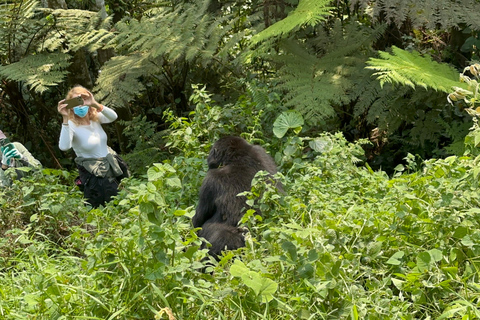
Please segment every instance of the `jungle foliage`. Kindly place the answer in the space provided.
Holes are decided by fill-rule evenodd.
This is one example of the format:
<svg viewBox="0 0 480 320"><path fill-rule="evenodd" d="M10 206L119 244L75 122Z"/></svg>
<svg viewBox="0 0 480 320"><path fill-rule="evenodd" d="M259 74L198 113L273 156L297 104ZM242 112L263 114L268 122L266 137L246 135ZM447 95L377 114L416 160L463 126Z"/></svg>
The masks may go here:
<svg viewBox="0 0 480 320"><path fill-rule="evenodd" d="M0 190L0 317L4 319L414 319L479 319L480 230L479 149L480 144L478 39L480 4L477 0L413 1L409 0L337 1L289 0L208 0L90 1L13 1L0 1L0 128L13 140L21 141L45 166L18 181L12 168L4 172L14 180L12 186ZM280 194L264 183L260 173L246 194L250 206L241 224L248 229L247 247L227 254L204 272L206 252L191 225L200 186L207 169L206 158L209 148L219 137L234 134L261 145L275 158L287 194ZM113 106L121 118L106 128L111 146L122 152L134 175L122 181L120 194L103 208L90 209L74 184L73 154L57 150L60 121L55 105L76 82L90 87L101 102Z"/></svg>
<svg viewBox="0 0 480 320"><path fill-rule="evenodd" d="M170 118L171 133L166 139L175 156L161 163L152 163L144 175L123 180L120 194L104 207L93 209L84 205L81 192L72 184L73 176L66 171L46 169L36 172L0 191L0 313L3 319L60 318L117 319L479 319L480 230L479 153L480 129L476 123L465 140L465 155L417 162L414 155L408 154L404 165L397 166L393 178L382 171L375 171L366 163L362 145L369 141L348 142L341 133L299 137L303 120L299 113L284 112L274 126L275 138L267 139L263 133L268 131L259 120L263 118L253 104L234 107L249 112L236 119L236 113L225 115L204 89L196 88L192 96L196 107L190 116L180 119ZM207 255L191 226L200 184L207 170L206 156L213 141L224 133L238 130L246 123L250 129L241 129L245 138L252 142L261 143L276 159L286 194L280 194L258 174L246 196L251 207L245 214L241 224L248 229L246 248L226 253L219 262L202 261ZM220 125L205 130L204 122L215 122ZM262 212L262 216L255 215L256 208Z"/></svg>

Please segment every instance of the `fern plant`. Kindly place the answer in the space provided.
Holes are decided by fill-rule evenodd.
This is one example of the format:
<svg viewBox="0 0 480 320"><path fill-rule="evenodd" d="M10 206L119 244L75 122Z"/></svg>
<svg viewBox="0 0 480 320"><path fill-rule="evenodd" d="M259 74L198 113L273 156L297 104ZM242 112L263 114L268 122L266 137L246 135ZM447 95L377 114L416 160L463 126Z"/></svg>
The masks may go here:
<svg viewBox="0 0 480 320"><path fill-rule="evenodd" d="M106 63L99 77L97 88L100 95L108 104L125 105L146 88L144 79L153 79L171 88L176 85L180 92L189 88L188 82L189 66L194 65L201 69L214 69L219 67L224 59L228 57L228 52L238 41L243 35L242 31L233 35L228 32L234 27L235 21L229 21L229 15L215 19L208 12L209 1L199 1L192 4L185 3L172 8L164 8L153 11L147 16L140 20L127 19L116 24L117 34L108 45L116 49L120 55Z"/></svg>
<svg viewBox="0 0 480 320"><path fill-rule="evenodd" d="M12 81L25 83L30 89L41 93L63 81L68 72L67 68L71 63L72 54L77 51L85 49L94 51L101 47L103 42L111 36L109 29L110 19L102 19L99 13L80 10L56 10L40 8L39 1L33 0L26 1L15 1L11 4L0 7L0 52L4 65L0 65L0 77Z"/></svg>
<svg viewBox="0 0 480 320"><path fill-rule="evenodd" d="M462 0L456 1L446 0L426 1L404 0L354 0L349 2L352 10L358 7L365 12L375 21L393 22L398 26L404 24L410 24L415 28L425 27L428 29L448 29L454 27L458 28L466 26L476 30L480 30L480 2L472 0Z"/></svg>
<svg viewBox="0 0 480 320"><path fill-rule="evenodd" d="M329 129L328 123L334 121L343 116L337 107L350 104L355 101L372 99L367 96L375 86L370 79L370 74L362 68L370 53L370 45L382 32L384 28L378 28L373 30L351 24L342 25L341 21L337 21L329 33L320 32L314 41L307 42L291 40L282 41L281 46L282 55L274 57L272 61L278 68L275 80L279 83L277 88L283 92L285 106L294 108L304 116L309 126L319 126L325 129Z"/></svg>

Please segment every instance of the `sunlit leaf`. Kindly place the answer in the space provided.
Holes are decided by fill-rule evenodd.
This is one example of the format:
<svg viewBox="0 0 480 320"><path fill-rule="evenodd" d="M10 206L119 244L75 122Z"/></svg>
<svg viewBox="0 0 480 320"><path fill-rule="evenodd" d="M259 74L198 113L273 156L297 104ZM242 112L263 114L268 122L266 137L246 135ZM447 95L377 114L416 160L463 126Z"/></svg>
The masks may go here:
<svg viewBox="0 0 480 320"><path fill-rule="evenodd" d="M275 121L273 125L273 132L277 138L282 138L289 129L300 130L304 124L303 117L298 112L294 111L290 111L286 112L283 112Z"/></svg>

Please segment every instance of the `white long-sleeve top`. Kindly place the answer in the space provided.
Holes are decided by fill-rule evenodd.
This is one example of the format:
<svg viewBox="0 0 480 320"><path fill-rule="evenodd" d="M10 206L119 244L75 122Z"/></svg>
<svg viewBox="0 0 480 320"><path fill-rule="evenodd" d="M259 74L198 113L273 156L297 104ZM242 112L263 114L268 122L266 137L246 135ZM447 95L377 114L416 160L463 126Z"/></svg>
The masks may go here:
<svg viewBox="0 0 480 320"><path fill-rule="evenodd" d="M103 123L110 123L117 119L117 113L112 109L104 106L103 111L98 113L98 121L90 121L90 125L77 125L69 119L68 125L63 124L60 132L59 145L60 150L65 151L69 150L72 147L77 157L92 158L97 158L106 157L108 153L107 142L107 136L101 125Z"/></svg>

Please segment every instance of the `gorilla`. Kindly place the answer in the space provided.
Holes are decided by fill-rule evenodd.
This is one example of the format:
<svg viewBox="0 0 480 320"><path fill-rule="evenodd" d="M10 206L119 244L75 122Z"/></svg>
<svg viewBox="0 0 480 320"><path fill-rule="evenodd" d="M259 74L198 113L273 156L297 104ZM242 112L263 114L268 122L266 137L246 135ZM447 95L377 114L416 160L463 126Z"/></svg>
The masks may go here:
<svg viewBox="0 0 480 320"><path fill-rule="evenodd" d="M197 236L202 237L212 244L208 253L217 259L223 250L234 250L245 246L244 230L237 226L244 213L243 209L246 205L246 198L237 194L251 189L251 183L256 173L263 170L273 175L277 172L277 167L272 157L261 147L257 145L252 145L242 138L234 136L227 136L215 142L210 151L207 161L209 168L200 188L198 205L192 220L194 228L202 227ZM276 186L281 189L281 184L277 181Z"/></svg>
<svg viewBox="0 0 480 320"><path fill-rule="evenodd" d="M242 228L236 227L221 223L206 223L200 227L203 228L199 231L198 235L208 240L211 245L209 248L209 254L217 259L217 261L223 250L234 250L245 246L245 241L244 234L247 230ZM205 243L201 245L203 249L206 247Z"/></svg>

